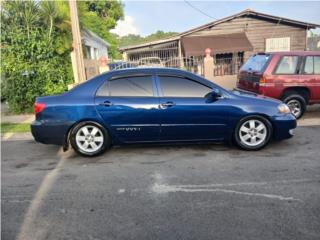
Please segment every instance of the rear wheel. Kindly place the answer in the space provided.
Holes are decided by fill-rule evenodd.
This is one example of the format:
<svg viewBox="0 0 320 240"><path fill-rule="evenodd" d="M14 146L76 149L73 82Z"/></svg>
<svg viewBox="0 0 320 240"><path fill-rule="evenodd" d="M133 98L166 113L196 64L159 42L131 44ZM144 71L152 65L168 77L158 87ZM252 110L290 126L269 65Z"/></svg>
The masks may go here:
<svg viewBox="0 0 320 240"><path fill-rule="evenodd" d="M292 114L298 119L302 117L306 109L307 104L305 98L302 96L298 94L290 94L283 99L283 102L287 104L290 109Z"/></svg>
<svg viewBox="0 0 320 240"><path fill-rule="evenodd" d="M272 132L272 126L270 122L266 119L260 116L252 116L241 119L237 126L234 134L234 138L237 145L243 149L248 150L258 150L266 146L270 140Z"/></svg>
<svg viewBox="0 0 320 240"><path fill-rule="evenodd" d="M85 156L95 156L103 153L109 148L111 144L111 140L107 132L100 124L93 122L82 122L72 129L71 136L70 140L71 144L75 151Z"/></svg>

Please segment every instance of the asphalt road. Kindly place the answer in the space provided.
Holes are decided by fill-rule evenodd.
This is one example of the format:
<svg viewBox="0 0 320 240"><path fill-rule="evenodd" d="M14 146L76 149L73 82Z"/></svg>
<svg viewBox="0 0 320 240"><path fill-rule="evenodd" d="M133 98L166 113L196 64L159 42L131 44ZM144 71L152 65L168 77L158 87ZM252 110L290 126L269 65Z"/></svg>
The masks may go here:
<svg viewBox="0 0 320 240"><path fill-rule="evenodd" d="M263 150L256 152L247 152L223 145L181 146L141 146L114 148L109 152L99 157L90 159L77 156L71 151L62 154L58 147L39 144L32 141L2 141L2 239L84 239L88 240L93 239L216 239L270 240L283 239L320 239L320 126L316 127L299 127L294 138L286 141L273 143Z"/></svg>

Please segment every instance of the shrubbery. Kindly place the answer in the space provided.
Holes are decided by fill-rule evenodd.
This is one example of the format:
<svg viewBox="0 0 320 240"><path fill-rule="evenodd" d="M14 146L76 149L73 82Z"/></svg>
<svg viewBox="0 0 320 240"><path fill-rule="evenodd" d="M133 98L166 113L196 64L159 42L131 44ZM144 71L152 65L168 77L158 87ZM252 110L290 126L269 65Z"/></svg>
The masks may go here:
<svg viewBox="0 0 320 240"><path fill-rule="evenodd" d="M61 55L56 53L53 42L55 37L48 38L47 33L44 29L34 29L28 37L21 29L17 28L6 32L5 39L2 41L4 45L2 52L2 72L4 76L3 88L2 91L7 100L12 111L19 113L32 111L32 106L36 96L55 94L63 92L67 90L67 84L72 81L72 68L68 51Z"/></svg>
<svg viewBox="0 0 320 240"><path fill-rule="evenodd" d="M18 0L16 1L2 1L1 6L1 73L2 80L1 84L2 92L1 99L6 99L9 103L10 110L19 113L31 111L36 96L46 95L60 93L67 90L67 85L73 81L70 53L72 42L69 7L67 1L42 1L30 0L26 1ZM113 58L117 55L115 37L108 31L115 27L117 21L123 17L123 4L119 1L95 0L89 1L77 1L78 9L81 26L87 28L111 43L110 52Z"/></svg>
<svg viewBox="0 0 320 240"><path fill-rule="evenodd" d="M41 10L40 5L35 2L30 1L28 2L6 2L1 11L2 24L1 31L1 54L2 98L5 97L9 104L10 110L19 113L32 111L32 107L36 96L46 95L60 93L67 90L67 86L72 80L72 70L70 56L70 49L58 52L59 47L55 44L60 33L57 28L48 29L45 19L41 18Z"/></svg>

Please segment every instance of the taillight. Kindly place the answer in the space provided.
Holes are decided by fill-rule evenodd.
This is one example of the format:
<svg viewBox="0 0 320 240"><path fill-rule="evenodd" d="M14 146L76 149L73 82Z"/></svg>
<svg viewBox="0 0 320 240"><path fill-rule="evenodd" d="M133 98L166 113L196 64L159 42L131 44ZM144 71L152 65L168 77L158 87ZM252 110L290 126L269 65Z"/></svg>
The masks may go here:
<svg viewBox="0 0 320 240"><path fill-rule="evenodd" d="M39 113L44 110L44 108L47 106L43 103L35 103L34 106L34 112L35 114Z"/></svg>
<svg viewBox="0 0 320 240"><path fill-rule="evenodd" d="M263 76L259 79L259 86L265 86L266 80Z"/></svg>

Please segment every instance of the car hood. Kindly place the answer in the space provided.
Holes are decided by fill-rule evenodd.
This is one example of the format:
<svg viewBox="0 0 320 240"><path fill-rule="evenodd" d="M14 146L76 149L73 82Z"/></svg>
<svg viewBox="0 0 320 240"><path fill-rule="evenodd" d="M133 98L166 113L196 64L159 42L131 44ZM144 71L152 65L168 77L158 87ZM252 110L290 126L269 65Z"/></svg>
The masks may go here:
<svg viewBox="0 0 320 240"><path fill-rule="evenodd" d="M263 101L276 104L280 104L282 102L279 100L275 99L258 94L244 91L237 90L233 90L232 93L238 97L249 100L254 101Z"/></svg>

